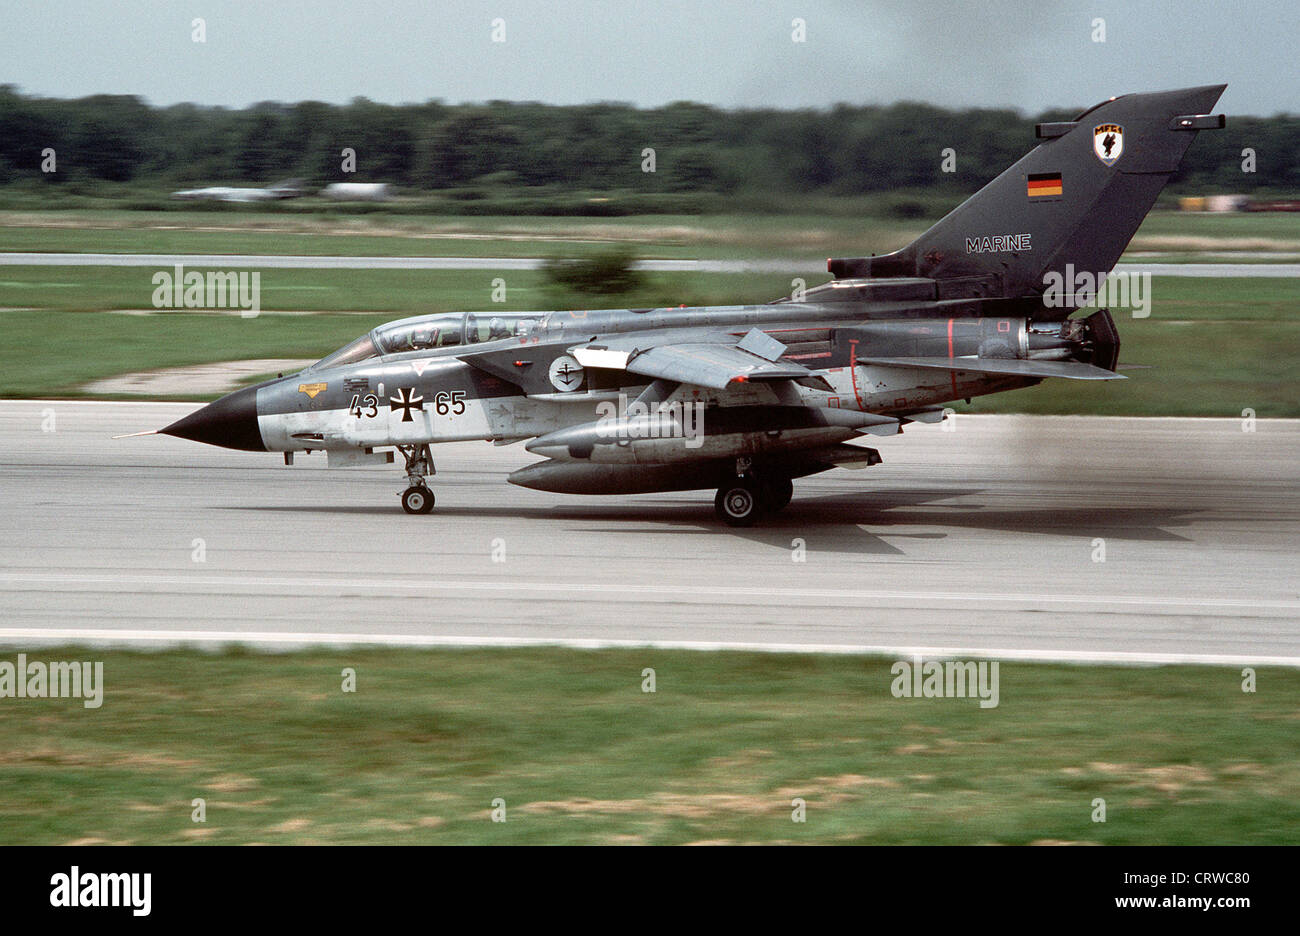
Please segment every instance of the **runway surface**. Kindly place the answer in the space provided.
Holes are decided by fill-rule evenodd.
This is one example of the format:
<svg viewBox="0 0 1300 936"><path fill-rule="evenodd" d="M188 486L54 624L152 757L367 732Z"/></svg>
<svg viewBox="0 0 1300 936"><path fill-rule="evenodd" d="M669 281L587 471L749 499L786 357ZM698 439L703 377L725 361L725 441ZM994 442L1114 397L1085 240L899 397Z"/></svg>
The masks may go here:
<svg viewBox="0 0 1300 936"><path fill-rule="evenodd" d="M788 510L754 529L732 530L713 519L711 492L600 498L546 494L507 485L507 472L535 460L519 446L462 443L435 448L437 510L430 516L406 516L397 503L404 479L398 469L324 469L322 456L303 457L288 469L279 455L230 452L163 436L111 440L112 435L159 427L192 410L196 404L0 401L0 642L20 648L68 638L153 642L244 640L281 647L306 642L631 644L849 651L984 653L1000 657L1134 662L1187 661L1300 665L1300 421L1259 421L1249 433L1238 420L956 416L952 428L911 426L904 437L874 440L886 464L863 471L840 470L798 481Z"/></svg>
<svg viewBox="0 0 1300 936"><path fill-rule="evenodd" d="M0 252L0 266L67 266L168 267L179 264L197 267L244 268L459 270L539 270L545 261L539 258L506 257L394 257L221 254L143 254ZM723 260L651 259L636 262L637 269L653 272L756 273L826 273L826 261L801 259ZM1120 263L1113 272L1127 274L1145 272L1158 276L1232 277L1300 277L1300 263Z"/></svg>

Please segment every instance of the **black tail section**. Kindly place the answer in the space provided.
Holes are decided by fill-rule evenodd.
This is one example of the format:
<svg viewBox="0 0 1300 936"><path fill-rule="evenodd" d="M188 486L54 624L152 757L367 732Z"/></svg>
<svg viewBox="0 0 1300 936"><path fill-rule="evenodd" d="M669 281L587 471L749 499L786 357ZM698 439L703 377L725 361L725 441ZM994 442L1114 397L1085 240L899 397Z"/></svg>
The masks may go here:
<svg viewBox="0 0 1300 936"><path fill-rule="evenodd" d="M1223 116L1207 116L1227 85L1213 85L1160 93L1124 95L1096 105L1071 122L1038 125L1042 143L902 250L880 257L831 261L830 270L838 277L922 277L945 281L945 296L1034 297L1045 292L1047 273L1065 274L1068 263L1077 272L1106 273L1114 266L1199 130L1223 127Z"/></svg>

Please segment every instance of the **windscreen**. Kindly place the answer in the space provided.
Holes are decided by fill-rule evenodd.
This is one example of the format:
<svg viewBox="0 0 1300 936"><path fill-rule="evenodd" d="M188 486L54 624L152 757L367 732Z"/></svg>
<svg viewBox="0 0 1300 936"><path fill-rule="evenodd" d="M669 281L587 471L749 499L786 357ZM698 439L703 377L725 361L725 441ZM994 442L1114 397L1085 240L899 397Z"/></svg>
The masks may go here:
<svg viewBox="0 0 1300 936"><path fill-rule="evenodd" d="M368 333L339 350L320 360L309 369L315 370L351 364L377 356L379 352Z"/></svg>

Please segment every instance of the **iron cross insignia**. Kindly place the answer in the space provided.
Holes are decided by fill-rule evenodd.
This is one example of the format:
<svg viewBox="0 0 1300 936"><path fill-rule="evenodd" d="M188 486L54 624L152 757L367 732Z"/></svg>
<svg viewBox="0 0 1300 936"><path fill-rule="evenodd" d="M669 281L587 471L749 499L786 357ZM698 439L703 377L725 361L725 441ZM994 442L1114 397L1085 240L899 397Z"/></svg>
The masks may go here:
<svg viewBox="0 0 1300 936"><path fill-rule="evenodd" d="M401 387L398 397L390 398L390 412L395 412L400 409L403 411L402 422L413 422L412 409L423 411L423 397L415 394L414 388Z"/></svg>

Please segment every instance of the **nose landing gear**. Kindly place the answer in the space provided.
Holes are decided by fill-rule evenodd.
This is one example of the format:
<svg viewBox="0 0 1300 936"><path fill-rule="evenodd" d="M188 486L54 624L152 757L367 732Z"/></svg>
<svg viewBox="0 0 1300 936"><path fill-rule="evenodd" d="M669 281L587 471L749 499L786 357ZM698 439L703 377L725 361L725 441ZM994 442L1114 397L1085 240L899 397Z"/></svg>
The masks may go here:
<svg viewBox="0 0 1300 936"><path fill-rule="evenodd" d="M435 496L427 486L413 486L406 489L401 496L404 511L411 514L426 514L432 511L435 503Z"/></svg>
<svg viewBox="0 0 1300 936"><path fill-rule="evenodd" d="M435 503L435 496L428 487L425 478L436 473L427 443L418 445L398 445L397 450L404 456L409 487L401 494L402 509L409 514L426 514L432 511Z"/></svg>

